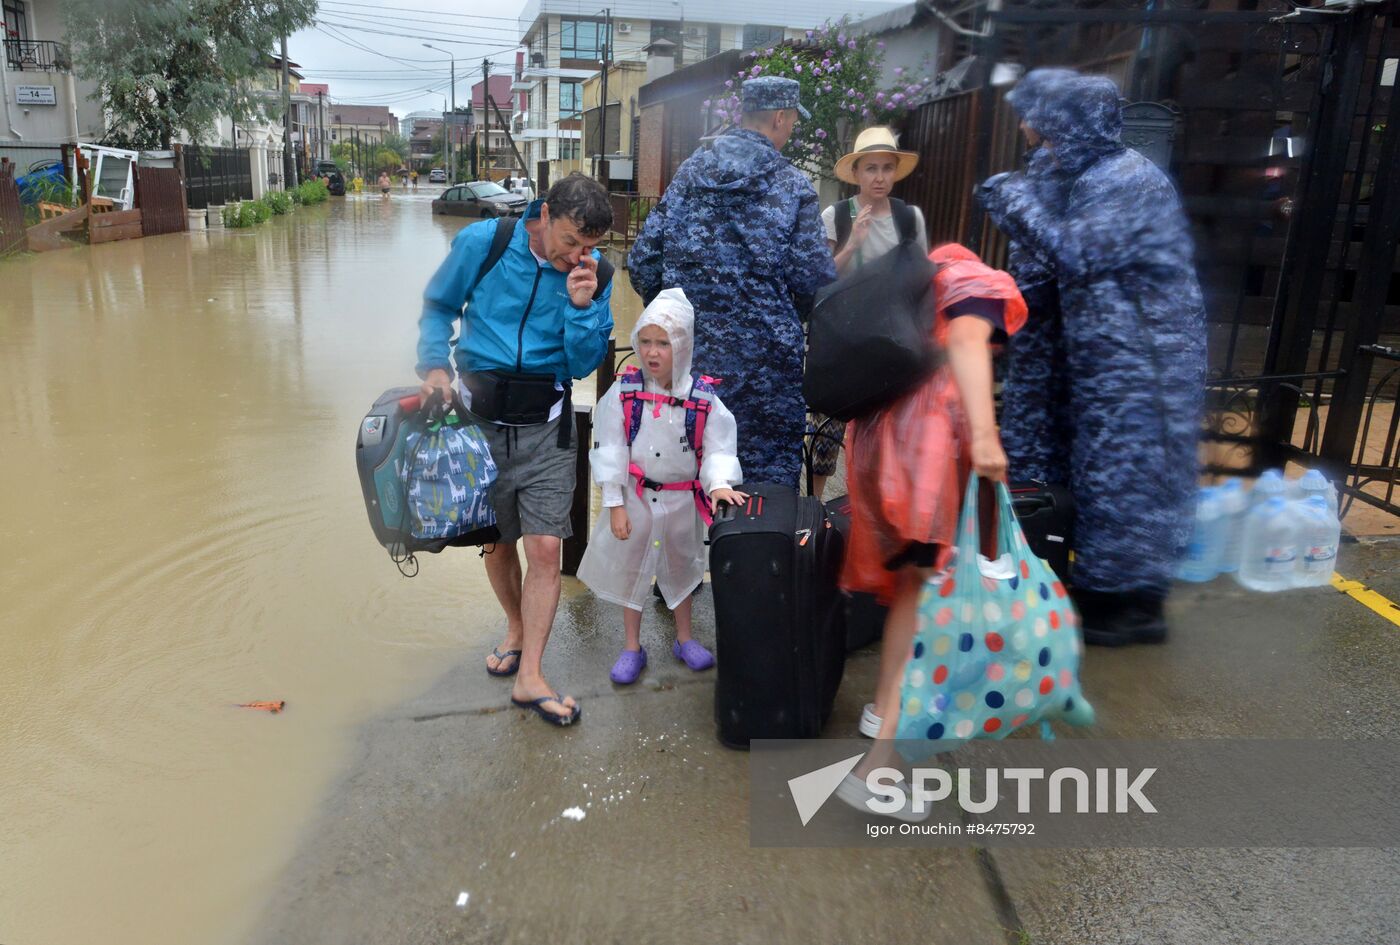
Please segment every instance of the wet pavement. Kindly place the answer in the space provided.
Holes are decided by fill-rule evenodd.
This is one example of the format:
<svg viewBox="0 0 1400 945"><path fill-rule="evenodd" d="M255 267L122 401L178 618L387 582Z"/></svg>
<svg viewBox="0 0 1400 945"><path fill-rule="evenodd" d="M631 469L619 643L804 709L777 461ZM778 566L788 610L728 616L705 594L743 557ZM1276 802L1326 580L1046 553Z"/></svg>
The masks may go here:
<svg viewBox="0 0 1400 945"><path fill-rule="evenodd" d="M643 642L655 659L638 687L619 690L605 679L617 644L614 610L576 593L563 605L547 661L555 683L581 697L585 717L575 729L556 731L505 705L507 684L488 679L475 659L448 672L428 691L364 728L357 757L310 828L254 942L337 942L1010 943L1299 943L1363 945L1400 940L1400 850L840 850L752 849L747 838L747 755L722 749L713 737L711 683L665 659L670 619L656 606L644 618ZM1267 596L1242 591L1228 580L1180 589L1171 606L1173 638L1165 647L1090 650L1082 678L1101 720L1088 737L1181 738L1267 737L1392 738L1400 693L1400 630L1356 602L1326 588ZM828 735L852 733L877 665L873 650L852 655ZM1342 551L1343 570L1400 580L1400 547L1350 544ZM708 593L697 601L698 637L712 641Z"/></svg>
<svg viewBox="0 0 1400 945"><path fill-rule="evenodd" d="M654 660L641 686L618 692L605 679L619 639L618 617L569 580L548 661L552 680L584 700L583 724L561 732L506 706L508 682L486 678L479 661L502 631L480 564L470 552L426 558L419 578L402 580L369 534L351 450L360 416L381 390L411 382L419 294L463 220L430 217L427 187L415 196L356 196L240 231L173 235L0 261L0 505L8 553L0 577L0 812L0 939L5 945L396 942L1379 942L1400 940L1394 851L875 851L750 849L747 834L747 757L718 747L711 726L711 674L695 676L667 659L666 616L649 611L643 633ZM1166 648L1090 654L1084 684L1102 719L1097 735L1390 737L1396 716L1400 629L1329 589L1262 597L1222 584L1183 589L1174 604L1175 640ZM1387 544L1346 546L1341 570L1400 600L1400 550ZM876 668L873 652L853 655L829 733L851 732ZM638 309L619 272L617 323L622 336ZM279 716L234 707L263 698L289 701ZM697 604L697 635L712 641L708 592Z"/></svg>

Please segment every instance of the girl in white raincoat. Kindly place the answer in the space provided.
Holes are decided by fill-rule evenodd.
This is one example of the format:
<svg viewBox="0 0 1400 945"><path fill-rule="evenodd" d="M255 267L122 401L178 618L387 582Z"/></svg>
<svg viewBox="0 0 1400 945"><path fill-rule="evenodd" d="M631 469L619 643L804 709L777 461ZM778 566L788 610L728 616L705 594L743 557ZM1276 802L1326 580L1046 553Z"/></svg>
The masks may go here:
<svg viewBox="0 0 1400 945"><path fill-rule="evenodd" d="M651 596L652 578L675 618L676 634L672 654L696 672L713 666L713 656L691 636L691 594L702 582L706 561L704 538L713 502L743 502L748 496L731 488L742 482L735 419L717 396L713 379L691 376L694 312L682 289L664 289L644 311L630 337L642 366L624 371L596 406L590 463L607 513L594 530L577 576L599 597L623 607L626 644L609 676L617 684L635 683L648 661L640 642L641 610Z"/></svg>

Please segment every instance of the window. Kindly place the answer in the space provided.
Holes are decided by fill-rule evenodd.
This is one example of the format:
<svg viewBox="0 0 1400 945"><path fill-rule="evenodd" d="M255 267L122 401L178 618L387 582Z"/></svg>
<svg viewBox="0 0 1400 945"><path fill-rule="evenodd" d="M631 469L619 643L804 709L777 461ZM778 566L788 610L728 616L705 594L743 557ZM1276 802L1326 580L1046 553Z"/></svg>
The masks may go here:
<svg viewBox="0 0 1400 945"><path fill-rule="evenodd" d="M25 2L21 0L3 0L4 39L16 40L24 42L29 40L29 35Z"/></svg>
<svg viewBox="0 0 1400 945"><path fill-rule="evenodd" d="M580 141L577 139L562 139L559 144L559 160L578 160L580 157Z"/></svg>
<svg viewBox="0 0 1400 945"><path fill-rule="evenodd" d="M561 59L574 59L597 60L604 58L604 54L607 47L608 31L606 24L588 20L562 19L560 29L560 50L559 55Z"/></svg>
<svg viewBox="0 0 1400 945"><path fill-rule="evenodd" d="M780 43L785 39L785 30L782 26L744 25L742 35L742 49L749 50Z"/></svg>
<svg viewBox="0 0 1400 945"><path fill-rule="evenodd" d="M561 81L559 87L559 119L578 118L581 112L582 90L582 83L577 81Z"/></svg>

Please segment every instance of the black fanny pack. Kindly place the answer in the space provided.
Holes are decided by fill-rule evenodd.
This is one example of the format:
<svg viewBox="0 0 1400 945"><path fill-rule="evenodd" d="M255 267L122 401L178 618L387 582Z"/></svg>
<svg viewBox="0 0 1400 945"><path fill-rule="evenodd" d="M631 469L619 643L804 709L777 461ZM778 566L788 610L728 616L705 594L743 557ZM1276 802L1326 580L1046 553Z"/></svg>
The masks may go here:
<svg viewBox="0 0 1400 945"><path fill-rule="evenodd" d="M554 405L561 397L553 375L535 375L496 370L463 374L463 383L471 395L470 413L492 423L525 426L548 423ZM571 389L566 385L562 394L564 402L560 420L560 447L569 446L569 429L572 423Z"/></svg>

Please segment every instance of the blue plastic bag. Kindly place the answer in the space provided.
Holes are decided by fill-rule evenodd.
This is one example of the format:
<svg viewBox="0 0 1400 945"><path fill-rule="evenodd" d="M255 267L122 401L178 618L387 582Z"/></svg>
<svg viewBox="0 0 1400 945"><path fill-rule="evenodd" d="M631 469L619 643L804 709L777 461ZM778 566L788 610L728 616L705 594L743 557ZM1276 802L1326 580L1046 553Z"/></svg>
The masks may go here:
<svg viewBox="0 0 1400 945"><path fill-rule="evenodd" d="M419 431L410 432L406 439L404 474L412 537L424 541L458 538L496 525L496 517L489 500L490 489L497 477L497 470L484 436L477 426L464 420L455 412Z"/></svg>
<svg viewBox="0 0 1400 945"><path fill-rule="evenodd" d="M1079 689L1078 668L1083 649L1078 616L1065 588L1048 564L1031 551L1014 513L1007 486L997 484L998 558L994 563L979 555L978 477L971 476L966 490L959 527L957 552L948 575L940 582L926 582L918 606L918 627L902 684L898 740L934 740L1001 739L1023 726L1060 719L1075 725L1093 724L1094 711Z"/></svg>

